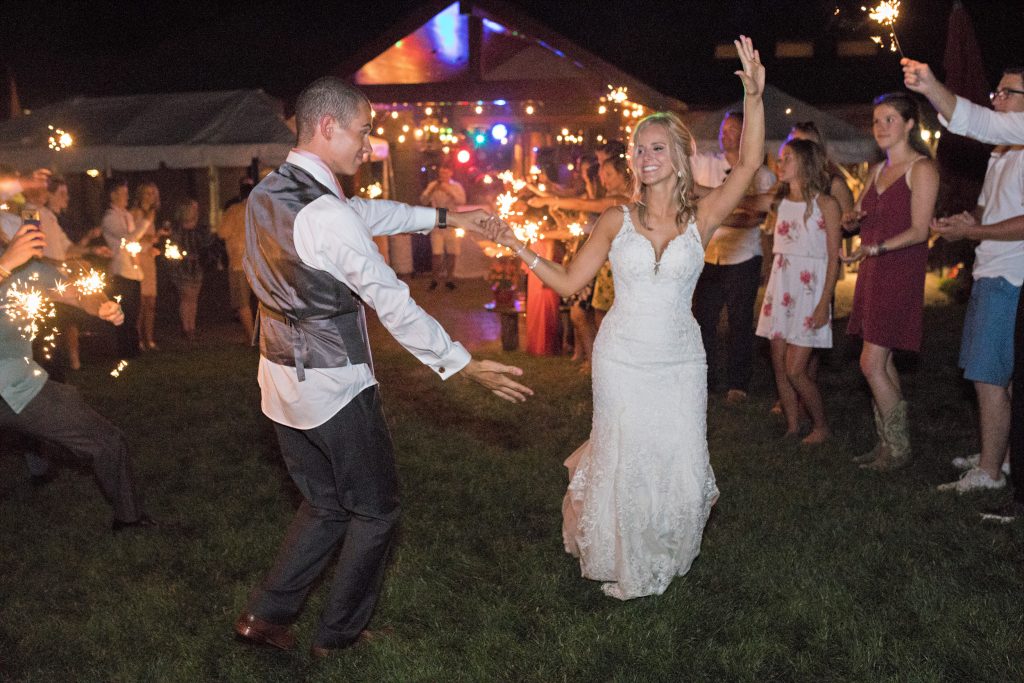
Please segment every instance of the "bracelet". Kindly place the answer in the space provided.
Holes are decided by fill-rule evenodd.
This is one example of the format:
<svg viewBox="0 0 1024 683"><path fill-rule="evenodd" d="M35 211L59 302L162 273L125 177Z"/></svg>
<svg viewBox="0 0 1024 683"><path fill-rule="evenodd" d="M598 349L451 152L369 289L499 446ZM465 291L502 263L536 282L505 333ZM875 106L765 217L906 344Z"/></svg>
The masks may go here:
<svg viewBox="0 0 1024 683"><path fill-rule="evenodd" d="M535 270L541 259L540 255L534 254L534 258L532 263L527 264L527 266L531 271Z"/></svg>
<svg viewBox="0 0 1024 683"><path fill-rule="evenodd" d="M444 229L448 227L447 218L448 210L447 208L439 207L437 210L437 228Z"/></svg>
<svg viewBox="0 0 1024 683"><path fill-rule="evenodd" d="M880 256L888 252L890 250L883 244L885 243L879 243L877 246L877 251L876 255Z"/></svg>
<svg viewBox="0 0 1024 683"><path fill-rule="evenodd" d="M2 266L0 266L0 280L9 278L13 273Z"/></svg>

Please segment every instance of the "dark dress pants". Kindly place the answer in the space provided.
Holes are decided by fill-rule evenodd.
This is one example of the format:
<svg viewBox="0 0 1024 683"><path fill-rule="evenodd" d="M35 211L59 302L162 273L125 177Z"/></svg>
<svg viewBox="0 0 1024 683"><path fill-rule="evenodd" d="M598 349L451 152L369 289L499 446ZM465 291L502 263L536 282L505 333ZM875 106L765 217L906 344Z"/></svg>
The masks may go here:
<svg viewBox="0 0 1024 683"><path fill-rule="evenodd" d="M111 297L121 296L120 303L124 316L124 322L119 326L115 327L116 351L119 358L132 358L137 356L139 352L138 343L137 321L141 304L141 287L140 282L119 276L114 276L111 281Z"/></svg>
<svg viewBox="0 0 1024 683"><path fill-rule="evenodd" d="M1024 297L1021 297L1017 306L1014 345L1014 372L1012 380L1010 450L1011 482L1013 487L1014 501L1024 506Z"/></svg>
<svg viewBox="0 0 1024 683"><path fill-rule="evenodd" d="M705 264L694 294L694 315L699 325L707 357L709 390L716 389L716 347L718 322L723 305L727 308L728 327L727 358L727 388L748 391L752 373L752 359L754 339L753 310L761 275L762 256L757 256L739 264L729 265Z"/></svg>
<svg viewBox="0 0 1024 683"><path fill-rule="evenodd" d="M114 519L126 522L137 521L142 515L142 505L135 486L124 436L119 429L87 405L75 387L47 380L40 392L19 413L15 413L6 402L0 400L0 431L9 431L41 440L70 454L74 460L91 468L102 492L114 510ZM47 448L42 452L48 455L56 451Z"/></svg>
<svg viewBox="0 0 1024 683"><path fill-rule="evenodd" d="M288 530L272 569L250 599L248 611L267 621L282 625L294 622L315 580L324 570L338 545L341 550L314 644L338 648L350 644L368 624L378 598L385 564L400 511L397 492L397 479L393 447L382 408L378 386L368 387L323 425L303 431L275 423L281 451L290 476L304 497Z"/></svg>

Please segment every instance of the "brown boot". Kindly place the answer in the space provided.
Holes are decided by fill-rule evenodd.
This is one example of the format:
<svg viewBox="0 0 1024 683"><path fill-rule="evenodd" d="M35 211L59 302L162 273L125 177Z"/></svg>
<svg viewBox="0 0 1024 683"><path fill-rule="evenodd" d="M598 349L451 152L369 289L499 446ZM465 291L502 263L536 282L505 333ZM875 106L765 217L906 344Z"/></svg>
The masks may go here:
<svg viewBox="0 0 1024 683"><path fill-rule="evenodd" d="M888 449L874 461L860 467L882 472L892 471L905 467L910 464L912 457L910 444L908 418L908 404L902 400L884 417L883 426L883 436Z"/></svg>
<svg viewBox="0 0 1024 683"><path fill-rule="evenodd" d="M867 452L861 455L852 458L850 462L860 465L871 463L878 459L886 448L884 439L883 422L880 411L876 403L872 400L872 406L876 433L878 440L873 448Z"/></svg>

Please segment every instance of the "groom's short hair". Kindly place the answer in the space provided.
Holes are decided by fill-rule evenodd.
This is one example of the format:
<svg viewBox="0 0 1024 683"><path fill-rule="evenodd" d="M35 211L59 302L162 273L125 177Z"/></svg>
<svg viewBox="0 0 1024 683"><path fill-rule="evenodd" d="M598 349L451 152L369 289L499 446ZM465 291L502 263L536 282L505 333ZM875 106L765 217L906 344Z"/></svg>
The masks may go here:
<svg viewBox="0 0 1024 683"><path fill-rule="evenodd" d="M332 117L343 125L349 122L358 112L362 104L370 104L366 96L354 87L339 78L329 76L318 79L305 88L297 98L295 116L298 142L302 144L311 140L317 125L324 116Z"/></svg>

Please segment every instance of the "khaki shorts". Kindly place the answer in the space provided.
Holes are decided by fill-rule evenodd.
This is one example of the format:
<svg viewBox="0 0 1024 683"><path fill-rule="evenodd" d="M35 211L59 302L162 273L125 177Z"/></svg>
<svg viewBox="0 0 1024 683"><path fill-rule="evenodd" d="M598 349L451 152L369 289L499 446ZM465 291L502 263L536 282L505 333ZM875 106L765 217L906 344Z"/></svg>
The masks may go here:
<svg viewBox="0 0 1024 683"><path fill-rule="evenodd" d="M430 235L432 254L436 256L442 255L446 253L457 256L461 253L461 248L462 238L456 237L455 228L451 227L443 229L435 229L431 231Z"/></svg>

